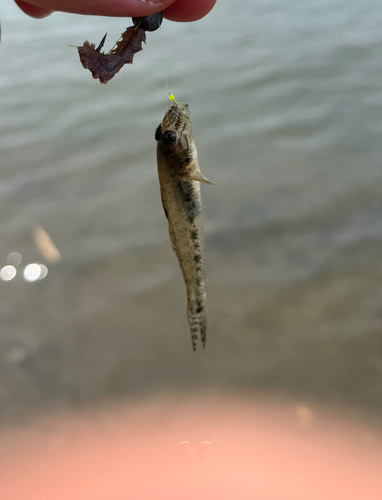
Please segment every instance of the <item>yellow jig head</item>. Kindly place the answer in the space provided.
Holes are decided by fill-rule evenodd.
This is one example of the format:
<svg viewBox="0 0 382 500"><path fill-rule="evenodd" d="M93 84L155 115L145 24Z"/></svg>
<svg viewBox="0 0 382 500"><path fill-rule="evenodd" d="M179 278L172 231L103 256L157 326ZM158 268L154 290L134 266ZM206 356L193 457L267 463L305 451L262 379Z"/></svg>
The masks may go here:
<svg viewBox="0 0 382 500"><path fill-rule="evenodd" d="M177 105L179 104L178 100L177 102L173 94L169 93L169 99L175 103Z"/></svg>
<svg viewBox="0 0 382 500"><path fill-rule="evenodd" d="M180 102L175 99L174 95L169 92L168 94L169 98L175 105L179 110L183 112L184 115L187 120L190 120L189 116L188 105Z"/></svg>

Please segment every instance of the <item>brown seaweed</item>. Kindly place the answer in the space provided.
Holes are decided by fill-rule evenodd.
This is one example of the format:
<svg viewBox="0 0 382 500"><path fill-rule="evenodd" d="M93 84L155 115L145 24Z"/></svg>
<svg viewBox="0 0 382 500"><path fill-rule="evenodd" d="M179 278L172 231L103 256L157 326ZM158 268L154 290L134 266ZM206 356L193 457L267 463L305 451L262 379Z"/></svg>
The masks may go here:
<svg viewBox="0 0 382 500"><path fill-rule="evenodd" d="M115 48L106 54L101 52L103 46L106 38L106 34L96 49L95 44L85 41L83 46L78 47L78 51L81 62L84 68L90 70L94 79L99 79L101 83L105 84L115 76L125 64L132 64L133 60L134 54L142 50L142 42L146 42L146 37L145 30L135 26L131 26L123 33L120 39L116 44Z"/></svg>

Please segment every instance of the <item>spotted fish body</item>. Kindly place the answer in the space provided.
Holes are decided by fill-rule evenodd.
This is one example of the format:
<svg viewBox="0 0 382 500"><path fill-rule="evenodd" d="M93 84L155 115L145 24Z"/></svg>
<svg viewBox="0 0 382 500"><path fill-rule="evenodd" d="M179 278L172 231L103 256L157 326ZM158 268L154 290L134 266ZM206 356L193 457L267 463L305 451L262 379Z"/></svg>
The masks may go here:
<svg viewBox="0 0 382 500"><path fill-rule="evenodd" d="M199 338L204 348L206 340L206 297L204 263L203 226L203 221L201 209L200 182L211 183L200 172L198 162L197 153L192 134L188 105L176 102L169 110L156 130L155 137L157 141L157 161L162 201L165 213L168 220L169 230L172 246L178 258L186 286L188 303L188 317L193 349L195 350Z"/></svg>

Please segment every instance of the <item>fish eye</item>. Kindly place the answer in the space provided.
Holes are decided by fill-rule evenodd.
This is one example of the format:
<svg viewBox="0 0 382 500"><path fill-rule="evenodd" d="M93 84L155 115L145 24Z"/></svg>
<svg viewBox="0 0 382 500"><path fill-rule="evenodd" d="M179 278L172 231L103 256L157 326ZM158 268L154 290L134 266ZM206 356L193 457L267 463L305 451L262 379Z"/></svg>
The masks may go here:
<svg viewBox="0 0 382 500"><path fill-rule="evenodd" d="M158 141L160 140L161 136L161 125L159 125L156 130L155 133L155 140Z"/></svg>
<svg viewBox="0 0 382 500"><path fill-rule="evenodd" d="M163 133L162 137L162 141L165 146L169 146L173 145L176 141L177 139L177 135L175 131L171 130L167 130L167 131Z"/></svg>

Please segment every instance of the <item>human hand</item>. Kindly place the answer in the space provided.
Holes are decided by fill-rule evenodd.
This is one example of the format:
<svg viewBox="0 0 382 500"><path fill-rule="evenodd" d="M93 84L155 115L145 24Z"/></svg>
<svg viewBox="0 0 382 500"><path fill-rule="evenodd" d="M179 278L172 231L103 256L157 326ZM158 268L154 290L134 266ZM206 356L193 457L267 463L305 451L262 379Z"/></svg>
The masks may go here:
<svg viewBox="0 0 382 500"><path fill-rule="evenodd" d="M186 22L194 21L200 19L210 12L217 0L109 0L15 0L16 4L27 14L36 18L43 18L55 11L60 11L80 14L91 15L119 17L141 17L153 14L162 11L165 18L173 21Z"/></svg>
<svg viewBox="0 0 382 500"><path fill-rule="evenodd" d="M382 496L382 443L380 434L374 429L366 429L326 413L324 409L286 404L251 402L245 400L224 398L218 400L205 395L191 399L167 399L136 402L129 401L126 406L107 407L97 410L94 404L86 410L41 416L38 420L30 419L14 429L4 427L0 432L0 498L8 500L112 500L132 498L136 500L207 500L211 499L270 500L380 500Z"/></svg>

